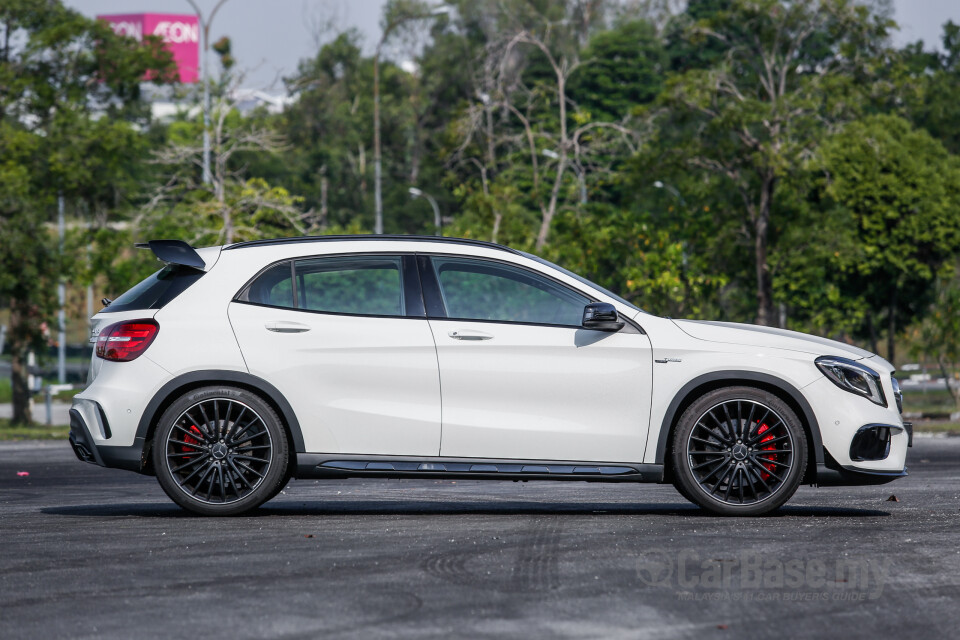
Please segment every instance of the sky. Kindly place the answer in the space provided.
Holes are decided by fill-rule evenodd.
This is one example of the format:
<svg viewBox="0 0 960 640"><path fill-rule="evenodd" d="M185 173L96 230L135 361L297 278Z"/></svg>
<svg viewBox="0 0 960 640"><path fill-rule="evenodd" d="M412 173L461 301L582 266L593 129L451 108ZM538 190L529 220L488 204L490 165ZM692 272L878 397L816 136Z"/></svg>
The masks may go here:
<svg viewBox="0 0 960 640"><path fill-rule="evenodd" d="M380 36L379 19L384 0L227 0L216 15L210 29L211 43L225 35L231 38L237 65L245 74L244 86L283 94L282 78L295 72L299 60L313 56L319 44L330 39L330 35L348 28L357 28L363 36L365 50L371 53ZM943 23L950 19L960 24L960 0L893 0L895 19L901 28L894 38L895 44L900 45L920 39L930 48L939 47ZM187 0L64 0L65 4L87 15L134 13L193 13ZM203 12L209 12L218 0L194 0Z"/></svg>

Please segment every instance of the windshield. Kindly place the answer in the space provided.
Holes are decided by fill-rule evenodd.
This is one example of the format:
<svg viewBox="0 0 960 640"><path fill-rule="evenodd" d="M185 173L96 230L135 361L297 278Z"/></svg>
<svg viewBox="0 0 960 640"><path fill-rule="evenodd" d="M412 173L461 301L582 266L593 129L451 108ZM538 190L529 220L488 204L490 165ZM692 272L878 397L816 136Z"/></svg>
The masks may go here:
<svg viewBox="0 0 960 640"><path fill-rule="evenodd" d="M538 256L525 252L519 252L524 256L557 270L582 283L637 311L646 313L642 309L631 303L622 297L595 283L577 274Z"/></svg>

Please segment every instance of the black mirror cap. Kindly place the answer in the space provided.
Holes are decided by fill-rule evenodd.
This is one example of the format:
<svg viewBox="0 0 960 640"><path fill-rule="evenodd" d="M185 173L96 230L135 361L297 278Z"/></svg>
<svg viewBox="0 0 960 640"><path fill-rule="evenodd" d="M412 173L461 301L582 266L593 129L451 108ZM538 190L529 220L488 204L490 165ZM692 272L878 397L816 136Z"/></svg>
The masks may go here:
<svg viewBox="0 0 960 640"><path fill-rule="evenodd" d="M609 303L599 302L587 304L584 309L582 322L582 326L587 329L611 332L616 332L623 328L625 323L619 320L618 313L613 305Z"/></svg>

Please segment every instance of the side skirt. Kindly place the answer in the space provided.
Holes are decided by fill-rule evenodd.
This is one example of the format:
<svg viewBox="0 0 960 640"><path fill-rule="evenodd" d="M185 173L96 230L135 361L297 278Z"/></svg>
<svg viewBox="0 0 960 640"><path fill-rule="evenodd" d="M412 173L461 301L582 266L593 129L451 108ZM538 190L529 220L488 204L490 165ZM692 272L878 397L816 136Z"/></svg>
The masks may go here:
<svg viewBox="0 0 960 640"><path fill-rule="evenodd" d="M658 483L663 481L663 466L655 464L526 460L392 456L368 456L333 454L312 454L298 453L295 477L303 479L308 478L382 477L387 478L443 478L499 480L561 480L570 481Z"/></svg>

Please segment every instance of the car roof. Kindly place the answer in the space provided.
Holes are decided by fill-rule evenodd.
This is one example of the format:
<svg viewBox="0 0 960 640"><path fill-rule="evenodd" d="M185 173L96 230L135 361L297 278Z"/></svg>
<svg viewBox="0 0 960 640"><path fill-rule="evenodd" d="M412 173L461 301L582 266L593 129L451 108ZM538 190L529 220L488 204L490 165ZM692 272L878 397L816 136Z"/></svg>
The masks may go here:
<svg viewBox="0 0 960 640"><path fill-rule="evenodd" d="M251 247L274 246L286 244L292 244L339 241L362 241L366 242L387 241L400 241L444 243L483 247L503 251L517 255L523 255L520 251L496 243L473 239L437 236L410 235L362 234L349 235L302 236L248 241L240 242L225 246L223 250L233 250Z"/></svg>

